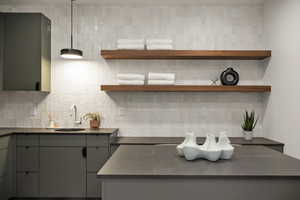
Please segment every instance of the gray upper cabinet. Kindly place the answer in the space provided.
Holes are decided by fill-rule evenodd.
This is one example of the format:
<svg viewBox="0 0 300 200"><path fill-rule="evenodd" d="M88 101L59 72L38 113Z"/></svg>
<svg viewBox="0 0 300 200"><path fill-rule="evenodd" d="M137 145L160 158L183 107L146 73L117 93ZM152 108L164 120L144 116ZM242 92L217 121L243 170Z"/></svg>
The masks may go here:
<svg viewBox="0 0 300 200"><path fill-rule="evenodd" d="M0 36L4 42L2 46L3 68L4 75L3 78L3 90L21 90L50 92L51 68L51 21L43 15L39 13L0 13L1 31Z"/></svg>

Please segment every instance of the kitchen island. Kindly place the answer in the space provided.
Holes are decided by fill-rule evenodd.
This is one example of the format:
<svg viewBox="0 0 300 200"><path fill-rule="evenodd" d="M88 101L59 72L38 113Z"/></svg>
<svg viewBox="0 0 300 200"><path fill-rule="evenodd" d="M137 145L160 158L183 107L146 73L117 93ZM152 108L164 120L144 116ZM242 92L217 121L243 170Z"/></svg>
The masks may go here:
<svg viewBox="0 0 300 200"><path fill-rule="evenodd" d="M281 200L283 199L296 200L300 199L300 161L298 160L262 146L248 146L236 147L234 157L230 160L223 160L216 162L212 162L201 160L189 162L177 155L175 145L136 145L132 146L122 145L112 156L101 169L98 173L98 177L102 180L102 200L117 200L121 199L128 200L161 200L199 199L220 200L251 200L255 198L257 200Z"/></svg>

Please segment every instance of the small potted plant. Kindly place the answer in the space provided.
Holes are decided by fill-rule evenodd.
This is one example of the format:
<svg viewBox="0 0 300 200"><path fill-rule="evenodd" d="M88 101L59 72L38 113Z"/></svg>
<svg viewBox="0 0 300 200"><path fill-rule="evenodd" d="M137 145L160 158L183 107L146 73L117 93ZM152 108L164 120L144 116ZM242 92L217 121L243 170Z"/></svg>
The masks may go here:
<svg viewBox="0 0 300 200"><path fill-rule="evenodd" d="M249 114L250 113L246 110L243 118L243 122L241 126L242 126L244 137L245 140L252 140L253 138L253 130L255 129L258 119L259 118L255 116L255 111L253 111Z"/></svg>
<svg viewBox="0 0 300 200"><path fill-rule="evenodd" d="M90 128L93 129L99 129L101 121L101 118L99 113L86 113L88 114L84 115L84 119L86 120L90 120Z"/></svg>

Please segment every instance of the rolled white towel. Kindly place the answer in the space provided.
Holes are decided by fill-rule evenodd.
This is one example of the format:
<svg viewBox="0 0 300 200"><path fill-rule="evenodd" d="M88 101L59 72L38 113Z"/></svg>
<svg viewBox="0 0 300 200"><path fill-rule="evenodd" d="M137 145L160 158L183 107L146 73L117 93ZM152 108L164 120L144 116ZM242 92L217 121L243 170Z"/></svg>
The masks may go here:
<svg viewBox="0 0 300 200"><path fill-rule="evenodd" d="M118 81L119 80L140 80L144 81L145 79L145 75L141 74L127 73L122 73L124 74L120 73L122 74L117 74Z"/></svg>
<svg viewBox="0 0 300 200"><path fill-rule="evenodd" d="M171 44L174 42L170 39L147 39L146 42L146 44Z"/></svg>
<svg viewBox="0 0 300 200"><path fill-rule="evenodd" d="M141 80L118 80L118 84L121 85L144 85L145 82Z"/></svg>
<svg viewBox="0 0 300 200"><path fill-rule="evenodd" d="M175 81L175 74L173 73L151 73L151 71L148 75L148 80L164 80L171 81Z"/></svg>
<svg viewBox="0 0 300 200"><path fill-rule="evenodd" d="M175 80L148 80L148 85L174 85L175 84Z"/></svg>
<svg viewBox="0 0 300 200"><path fill-rule="evenodd" d="M147 44L147 50L170 50L174 49L172 44Z"/></svg>
<svg viewBox="0 0 300 200"><path fill-rule="evenodd" d="M118 44L117 47L117 49L122 50L144 50L145 48L144 44Z"/></svg>
<svg viewBox="0 0 300 200"><path fill-rule="evenodd" d="M144 44L145 42L145 40L143 39L118 39L117 42L117 44Z"/></svg>

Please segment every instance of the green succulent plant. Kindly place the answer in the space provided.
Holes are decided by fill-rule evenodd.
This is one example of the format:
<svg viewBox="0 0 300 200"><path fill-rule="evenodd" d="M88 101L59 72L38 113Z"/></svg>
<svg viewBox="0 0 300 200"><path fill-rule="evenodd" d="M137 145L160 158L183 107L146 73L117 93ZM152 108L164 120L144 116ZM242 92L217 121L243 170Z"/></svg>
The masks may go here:
<svg viewBox="0 0 300 200"><path fill-rule="evenodd" d="M99 113L89 113L85 114L83 118L86 120L90 119L91 120L95 120L100 121L101 117Z"/></svg>
<svg viewBox="0 0 300 200"><path fill-rule="evenodd" d="M246 109L244 116L243 117L243 122L241 126L244 131L253 131L255 128L257 124L258 119L259 118L255 116L255 111L251 111L250 115L249 113Z"/></svg>

